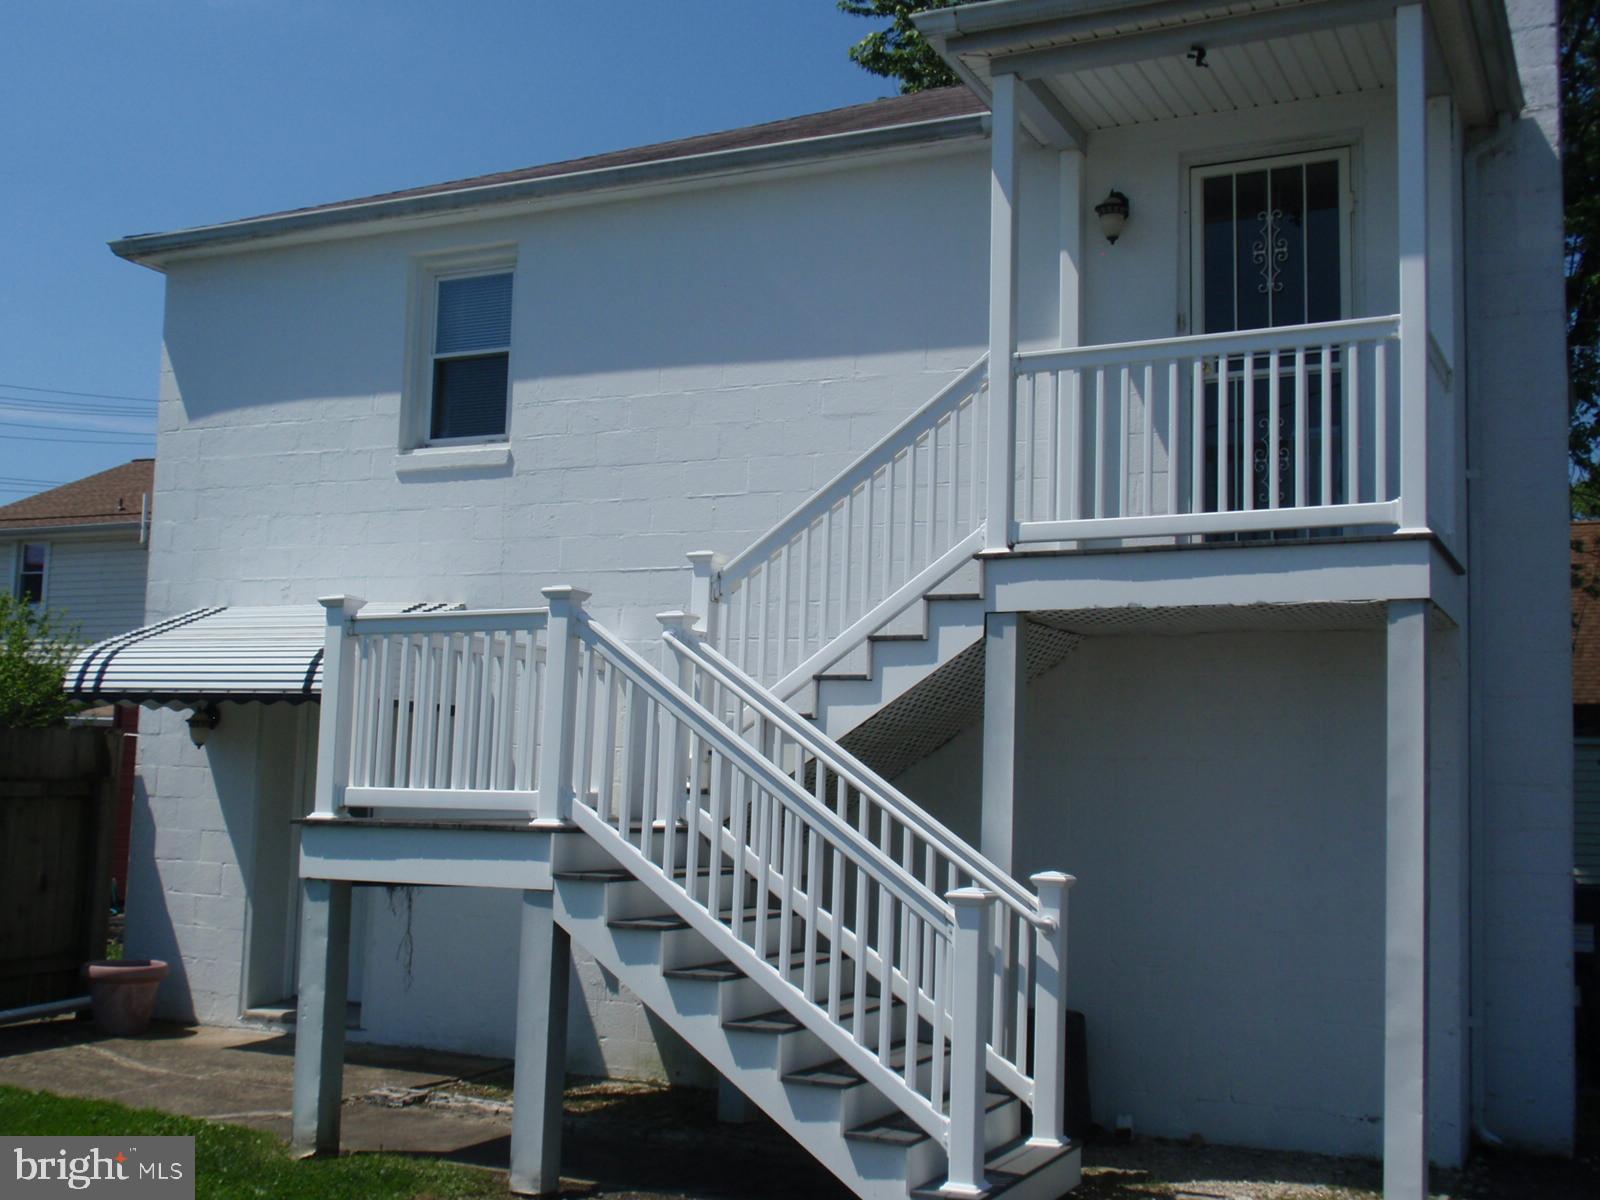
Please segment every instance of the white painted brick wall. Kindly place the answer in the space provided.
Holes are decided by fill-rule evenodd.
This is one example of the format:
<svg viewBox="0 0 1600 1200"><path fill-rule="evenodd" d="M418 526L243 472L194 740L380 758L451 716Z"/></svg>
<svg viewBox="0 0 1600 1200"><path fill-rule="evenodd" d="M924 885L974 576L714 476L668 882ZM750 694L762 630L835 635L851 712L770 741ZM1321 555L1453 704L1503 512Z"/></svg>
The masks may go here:
<svg viewBox="0 0 1600 1200"><path fill-rule="evenodd" d="M1466 214L1472 481L1472 666L1478 748L1474 758L1478 827L1475 949L1484 1029L1478 1082L1486 1129L1516 1144L1551 1152L1570 1152L1574 1103L1571 925L1571 775L1570 656L1561 218L1554 0L1513 0L1507 5L1528 109L1469 158Z"/></svg>
<svg viewBox="0 0 1600 1200"><path fill-rule="evenodd" d="M1021 821L1028 830L1015 874L1058 868L1080 877L1069 902L1069 1004L1086 1013L1093 1116L1108 1129L1125 1113L1142 1133L1335 1153L1376 1154L1382 1105L1384 758L1384 641L1380 632L1090 638L1031 688ZM966 732L896 781L915 799L975 841L981 774L981 728Z"/></svg>
<svg viewBox="0 0 1600 1200"><path fill-rule="evenodd" d="M446 598L484 606L539 603L539 587L569 582L594 590L596 615L635 640L654 639L654 613L686 602L688 550L740 550L979 354L985 330L986 192L982 153L462 227L196 263L170 273L149 601L153 618L203 604L303 602L335 590L381 599ZM192 962L162 996L166 1013L226 1024L239 1017L245 914L237 853L248 858L252 722L230 710L204 753L192 747L178 718L158 717L144 750L129 949ZM411 255L443 246L518 242L511 471L398 478L394 470L406 336L406 278ZM369 903L362 987L363 1038L503 1054L512 1046L517 931L515 898L480 892L420 892L416 898L410 979L396 958L400 926L381 899ZM571 1044L573 1071L708 1080L698 1056L657 1029L612 978L579 955ZM941 255L910 254L890 222L918 212L950 227ZM1042 221L1029 279L1035 307L1052 303L1054 226Z"/></svg>

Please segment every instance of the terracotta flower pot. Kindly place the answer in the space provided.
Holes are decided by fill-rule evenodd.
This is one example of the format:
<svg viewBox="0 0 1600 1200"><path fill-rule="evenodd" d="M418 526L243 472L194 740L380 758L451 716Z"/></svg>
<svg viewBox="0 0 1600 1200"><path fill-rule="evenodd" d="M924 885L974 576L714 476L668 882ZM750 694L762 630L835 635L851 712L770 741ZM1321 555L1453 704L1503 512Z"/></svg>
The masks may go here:
<svg viewBox="0 0 1600 1200"><path fill-rule="evenodd" d="M114 1036L132 1036L142 1033L149 1025L158 987L169 971L167 962L151 959L126 959L88 962L82 970L88 985L94 1021L103 1031Z"/></svg>

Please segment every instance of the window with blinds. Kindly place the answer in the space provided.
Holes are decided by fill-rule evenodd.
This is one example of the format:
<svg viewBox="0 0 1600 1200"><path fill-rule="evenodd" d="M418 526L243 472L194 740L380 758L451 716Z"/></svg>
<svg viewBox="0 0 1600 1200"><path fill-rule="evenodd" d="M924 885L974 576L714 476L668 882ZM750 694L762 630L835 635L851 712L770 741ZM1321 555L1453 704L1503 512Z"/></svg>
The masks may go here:
<svg viewBox="0 0 1600 1200"><path fill-rule="evenodd" d="M431 375L432 397L429 435L431 440L473 439L503 436L507 431L508 385L512 283L511 272L445 276L436 279Z"/></svg>

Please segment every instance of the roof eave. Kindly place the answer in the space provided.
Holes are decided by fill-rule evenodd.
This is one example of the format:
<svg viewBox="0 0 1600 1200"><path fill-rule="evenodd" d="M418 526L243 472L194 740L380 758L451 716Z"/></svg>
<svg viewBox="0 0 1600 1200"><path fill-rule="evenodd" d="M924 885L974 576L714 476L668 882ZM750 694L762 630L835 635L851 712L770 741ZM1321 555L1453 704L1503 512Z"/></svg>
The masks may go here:
<svg viewBox="0 0 1600 1200"><path fill-rule="evenodd" d="M124 259L157 269L181 257L273 241L308 240L364 225L470 214L475 211L584 195L679 184L825 162L846 157L955 143L988 136L989 114L977 113L873 129L557 175L328 207L165 233L136 235L109 242L111 251Z"/></svg>
<svg viewBox="0 0 1600 1200"><path fill-rule="evenodd" d="M140 520L136 515L130 519L111 522L79 522L68 519L58 519L58 523L48 522L13 526L0 523L0 541L11 541L19 538L44 536L55 537L78 535L87 536L126 533L136 537L140 528Z"/></svg>

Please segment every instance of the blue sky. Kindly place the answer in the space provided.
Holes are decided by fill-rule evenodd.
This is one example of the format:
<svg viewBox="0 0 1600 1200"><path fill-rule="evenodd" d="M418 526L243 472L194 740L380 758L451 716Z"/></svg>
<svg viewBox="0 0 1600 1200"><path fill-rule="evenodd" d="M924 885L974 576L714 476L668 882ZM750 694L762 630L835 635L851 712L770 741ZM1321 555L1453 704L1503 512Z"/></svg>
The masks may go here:
<svg viewBox="0 0 1600 1200"><path fill-rule="evenodd" d="M163 289L160 275L114 258L104 244L116 236L189 226L770 120L894 94L895 85L857 69L845 51L874 25L837 12L833 0L125 0L5 0L0 11L0 396L0 504L152 451Z"/></svg>

